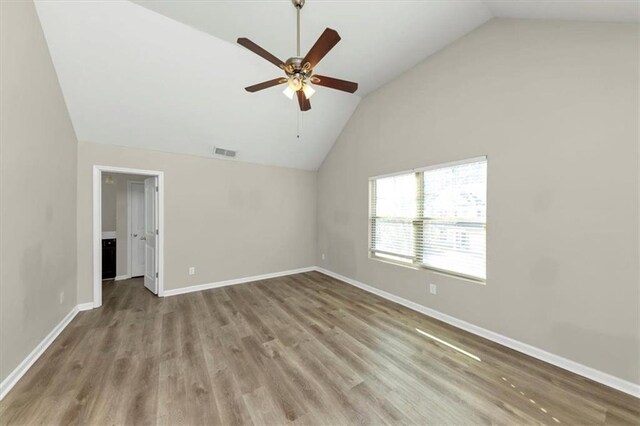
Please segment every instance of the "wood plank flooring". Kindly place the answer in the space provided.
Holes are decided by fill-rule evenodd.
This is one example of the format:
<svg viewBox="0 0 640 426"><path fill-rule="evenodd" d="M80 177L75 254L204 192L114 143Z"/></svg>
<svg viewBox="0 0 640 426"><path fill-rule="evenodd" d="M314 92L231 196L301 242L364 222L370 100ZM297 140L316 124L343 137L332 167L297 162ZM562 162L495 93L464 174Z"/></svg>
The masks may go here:
<svg viewBox="0 0 640 426"><path fill-rule="evenodd" d="M305 424L332 425L377 424L640 424L640 400L447 325L316 272L307 273L166 298L156 298L143 287L142 279L106 283L103 287L104 307L79 314L0 404L1 424L164 424L168 425Z"/></svg>

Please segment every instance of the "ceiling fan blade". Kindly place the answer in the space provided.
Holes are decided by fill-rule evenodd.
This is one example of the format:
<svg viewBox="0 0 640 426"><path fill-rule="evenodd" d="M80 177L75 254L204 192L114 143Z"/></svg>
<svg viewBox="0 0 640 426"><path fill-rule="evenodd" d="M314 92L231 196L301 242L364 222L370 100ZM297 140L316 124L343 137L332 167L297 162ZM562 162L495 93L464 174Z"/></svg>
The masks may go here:
<svg viewBox="0 0 640 426"><path fill-rule="evenodd" d="M303 66L307 63L309 63L309 69L313 69L321 60L341 39L337 32L327 27L302 61Z"/></svg>
<svg viewBox="0 0 640 426"><path fill-rule="evenodd" d="M301 112L302 111L307 111L311 109L311 105L309 101L301 90L300 90L296 92Z"/></svg>
<svg viewBox="0 0 640 426"><path fill-rule="evenodd" d="M268 88L281 84L286 83L288 79L284 78L277 78L271 80L260 83L250 86L246 87L245 90L252 93Z"/></svg>
<svg viewBox="0 0 640 426"><path fill-rule="evenodd" d="M310 80L313 84L330 88L347 92L354 93L358 88L358 83L348 81L325 76L317 75L313 75Z"/></svg>
<svg viewBox="0 0 640 426"><path fill-rule="evenodd" d="M280 68L284 68L284 63L279 59L255 43L250 40L246 38L238 38L237 43L260 56L268 61L272 63Z"/></svg>

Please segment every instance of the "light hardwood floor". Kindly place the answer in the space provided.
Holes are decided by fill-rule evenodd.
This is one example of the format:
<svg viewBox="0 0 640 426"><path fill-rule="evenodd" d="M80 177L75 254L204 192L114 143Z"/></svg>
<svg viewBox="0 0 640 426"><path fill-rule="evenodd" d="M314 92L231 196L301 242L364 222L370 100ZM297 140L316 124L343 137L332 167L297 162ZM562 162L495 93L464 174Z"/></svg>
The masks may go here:
<svg viewBox="0 0 640 426"><path fill-rule="evenodd" d="M140 279L104 284L103 308L80 313L0 404L0 421L4 424L191 424L195 425L216 424L433 424L640 424L640 400L452 327L313 271L309 273L160 299L146 291ZM467 355L433 339L429 335L463 350Z"/></svg>

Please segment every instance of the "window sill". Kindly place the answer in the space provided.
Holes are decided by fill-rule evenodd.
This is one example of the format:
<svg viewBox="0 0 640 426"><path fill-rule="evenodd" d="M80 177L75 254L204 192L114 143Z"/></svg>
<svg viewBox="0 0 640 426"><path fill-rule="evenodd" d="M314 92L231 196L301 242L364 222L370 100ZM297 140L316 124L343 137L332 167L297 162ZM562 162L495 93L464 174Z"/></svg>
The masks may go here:
<svg viewBox="0 0 640 426"><path fill-rule="evenodd" d="M381 262L414 270L424 270L440 275L451 278L453 278L473 283L475 284L486 285L486 279L477 278L453 272L430 267L425 266L406 263L400 261L396 261L377 256L375 254L369 253L369 259Z"/></svg>

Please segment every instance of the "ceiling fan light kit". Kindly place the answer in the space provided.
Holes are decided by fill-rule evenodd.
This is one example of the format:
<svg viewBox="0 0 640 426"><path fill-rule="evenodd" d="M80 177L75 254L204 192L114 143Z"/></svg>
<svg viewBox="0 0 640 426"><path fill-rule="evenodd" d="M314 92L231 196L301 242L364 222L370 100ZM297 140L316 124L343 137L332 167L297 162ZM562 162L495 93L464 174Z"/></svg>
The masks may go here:
<svg viewBox="0 0 640 426"><path fill-rule="evenodd" d="M291 99L297 95L300 111L307 111L311 109L309 100L316 92L311 84L322 86L351 93L355 92L358 87L357 83L319 75L313 73L314 68L341 39L335 30L327 28L304 57L300 57L300 12L306 0L291 0L297 12L297 49L296 56L289 58L285 63L255 43L246 38L238 38L237 42L241 45L277 66L285 73L286 78L278 78L246 87L245 90L252 93L271 87L287 83L287 86L282 93Z"/></svg>

